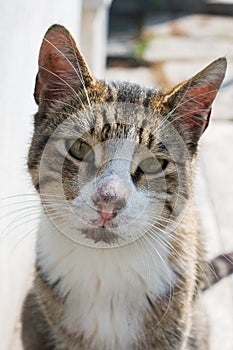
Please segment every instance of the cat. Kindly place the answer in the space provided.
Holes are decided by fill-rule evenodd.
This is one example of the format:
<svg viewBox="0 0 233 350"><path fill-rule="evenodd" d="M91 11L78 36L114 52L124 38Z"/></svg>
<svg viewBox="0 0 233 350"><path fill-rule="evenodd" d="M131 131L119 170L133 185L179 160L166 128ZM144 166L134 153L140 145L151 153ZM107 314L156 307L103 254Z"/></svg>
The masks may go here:
<svg viewBox="0 0 233 350"><path fill-rule="evenodd" d="M25 350L148 350L152 349L161 350L208 349L208 322L201 304L200 292L208 287L209 266L206 258L203 234L200 229L192 196L192 182L199 139L208 125L212 104L223 80L226 68L226 58L219 58L192 78L165 92L126 82L108 82L95 80L70 33L62 25L53 25L46 33L41 46L39 57L39 66L34 95L38 108L34 123L35 128L28 158L28 167L34 186L41 198L41 215L38 234L36 268L34 286L26 298L22 315L22 337ZM228 254L226 262L227 270L210 280L210 284L232 272L232 255ZM221 256L212 262L220 261Z"/></svg>

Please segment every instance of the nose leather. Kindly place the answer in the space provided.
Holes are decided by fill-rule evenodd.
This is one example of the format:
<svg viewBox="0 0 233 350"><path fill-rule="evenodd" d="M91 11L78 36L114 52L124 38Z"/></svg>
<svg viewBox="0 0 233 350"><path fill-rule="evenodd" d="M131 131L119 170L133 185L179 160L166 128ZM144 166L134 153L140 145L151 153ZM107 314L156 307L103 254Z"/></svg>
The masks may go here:
<svg viewBox="0 0 233 350"><path fill-rule="evenodd" d="M97 211L103 221L103 226L110 220L116 216L119 211L125 207L126 203L126 197L125 199L126 191L124 185L121 181L111 181L111 179L105 179L107 180L98 184L96 193L92 196L92 200L97 207Z"/></svg>
<svg viewBox="0 0 233 350"><path fill-rule="evenodd" d="M111 202L115 202L117 200L118 196L116 189L113 185L109 184L106 186L102 185L101 187L97 189L97 192L101 199L102 200L107 203Z"/></svg>

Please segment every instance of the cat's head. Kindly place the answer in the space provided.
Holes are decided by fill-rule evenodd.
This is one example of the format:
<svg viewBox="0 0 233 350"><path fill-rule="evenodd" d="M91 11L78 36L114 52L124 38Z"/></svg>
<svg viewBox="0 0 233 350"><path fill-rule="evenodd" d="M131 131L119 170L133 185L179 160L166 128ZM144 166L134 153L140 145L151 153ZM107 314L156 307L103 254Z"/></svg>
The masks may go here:
<svg viewBox="0 0 233 350"><path fill-rule="evenodd" d="M69 32L63 26L55 25L49 29L44 38L39 55L39 68L35 89L35 99L40 108L35 117L35 130L29 154L28 164L35 188L40 194L44 210L54 226L65 236L81 244L96 247L112 247L127 244L138 239L153 239L154 235L164 235L182 220L182 216L191 196L192 169L199 139L208 124L213 101L224 77L226 66L226 58L218 59L192 78L178 85L169 91L163 92L124 82L108 82L95 80Z"/></svg>

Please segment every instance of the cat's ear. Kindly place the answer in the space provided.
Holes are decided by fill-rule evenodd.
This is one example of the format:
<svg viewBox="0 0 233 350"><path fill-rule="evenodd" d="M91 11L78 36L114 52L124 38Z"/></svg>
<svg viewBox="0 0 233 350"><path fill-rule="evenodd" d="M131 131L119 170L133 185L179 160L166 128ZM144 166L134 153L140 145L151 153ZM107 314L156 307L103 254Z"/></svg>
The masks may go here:
<svg viewBox="0 0 233 350"><path fill-rule="evenodd" d="M208 125L211 111L211 106L214 100L224 78L227 64L227 60L223 57L216 60L192 78L180 84L174 88L164 96L164 102L171 115L171 120L173 120L174 125L177 125L187 137L190 136L190 140L197 141Z"/></svg>
<svg viewBox="0 0 233 350"><path fill-rule="evenodd" d="M63 26L57 25L52 25L45 35L40 49L39 58L39 70L37 75L34 96L38 105L40 102L47 103L53 101L69 94L75 94L80 89L84 89L90 85L95 83L95 80L91 74L84 58L77 47L75 42L70 33Z"/></svg>

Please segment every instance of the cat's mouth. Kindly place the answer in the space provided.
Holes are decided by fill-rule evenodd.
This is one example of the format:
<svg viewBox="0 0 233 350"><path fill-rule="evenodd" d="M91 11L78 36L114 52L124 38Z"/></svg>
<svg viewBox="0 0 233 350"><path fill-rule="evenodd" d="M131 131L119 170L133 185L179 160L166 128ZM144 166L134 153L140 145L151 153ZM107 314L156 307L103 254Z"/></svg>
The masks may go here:
<svg viewBox="0 0 233 350"><path fill-rule="evenodd" d="M94 241L94 243L103 242L108 244L112 244L117 243L119 238L118 234L114 233L111 231L105 228L99 227L95 227L97 228L85 229L82 232L82 234L86 236L85 237Z"/></svg>

